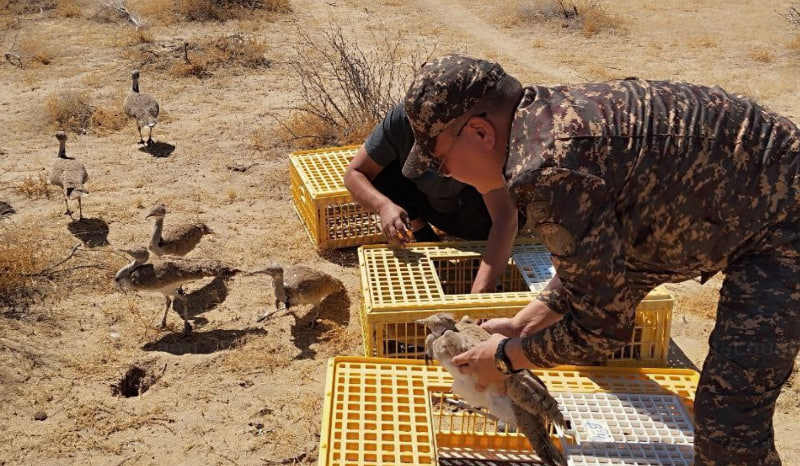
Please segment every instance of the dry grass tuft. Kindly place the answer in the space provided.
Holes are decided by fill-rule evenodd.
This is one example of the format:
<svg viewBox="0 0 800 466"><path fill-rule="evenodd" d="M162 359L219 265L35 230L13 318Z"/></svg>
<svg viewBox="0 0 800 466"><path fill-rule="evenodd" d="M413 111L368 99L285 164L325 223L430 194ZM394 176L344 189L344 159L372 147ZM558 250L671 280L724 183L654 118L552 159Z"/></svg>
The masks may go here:
<svg viewBox="0 0 800 466"><path fill-rule="evenodd" d="M299 44L297 55L289 61L300 79L301 85L302 104L292 108L288 119L278 121L281 127L278 133L284 142L299 148L327 145L331 146L362 142L376 124L400 99L409 80L422 62L430 56L421 44L403 35L391 34L379 28L372 30L370 46L362 46L355 40L346 37L340 27L333 25L315 37L298 25Z"/></svg>
<svg viewBox="0 0 800 466"><path fill-rule="evenodd" d="M128 120L122 109L122 102L97 107L92 114L90 120L92 128L99 134L103 135L112 133L124 128Z"/></svg>
<svg viewBox="0 0 800 466"><path fill-rule="evenodd" d="M57 7L57 3L52 0L0 0L0 10L15 15L38 13L55 9Z"/></svg>
<svg viewBox="0 0 800 466"><path fill-rule="evenodd" d="M772 51L765 47L758 47L750 51L749 57L757 62L762 63L770 63L775 60Z"/></svg>
<svg viewBox="0 0 800 466"><path fill-rule="evenodd" d="M532 1L516 1L511 6L504 4L502 12L498 16L499 23L505 27L515 27L533 25L543 22L560 23L563 28L579 29L587 38L601 32L623 29L623 22L620 16L608 12L598 0L575 0L571 1L555 0L534 0Z"/></svg>
<svg viewBox="0 0 800 466"><path fill-rule="evenodd" d="M283 368L289 366L293 359L296 348L278 345L269 338L265 338L261 335L256 334L241 336L232 348L224 353L221 368L230 372L238 374L258 373L267 370L272 371L277 368Z"/></svg>
<svg viewBox="0 0 800 466"><path fill-rule="evenodd" d="M5 228L0 229L0 314L12 313L17 311L16 306L30 302L35 296L37 291L43 280L38 274L47 265L47 249L42 247L46 242L40 228L17 228L13 229Z"/></svg>
<svg viewBox="0 0 800 466"><path fill-rule="evenodd" d="M143 28L125 28L121 30L112 42L114 46L124 47L145 44L150 44L154 43L155 39L152 32L147 28L141 27Z"/></svg>
<svg viewBox="0 0 800 466"><path fill-rule="evenodd" d="M301 111L294 112L286 120L280 121L281 125L276 132L277 139L290 143L295 149L312 149L327 146L360 143L366 138L357 140L348 136L344 137L337 132L337 128L326 120L308 111ZM368 124L362 124L358 126L365 129L375 126Z"/></svg>
<svg viewBox="0 0 800 466"><path fill-rule="evenodd" d="M356 355L362 350L361 345L361 335L357 326L342 325L334 321L323 319L319 319L318 324L322 328L327 329L319 336L320 348L324 350L325 354L334 355Z"/></svg>
<svg viewBox="0 0 800 466"><path fill-rule="evenodd" d="M260 152L265 151L273 147L274 144L271 137L269 132L264 128L260 126L255 129L251 131L249 138L250 142L250 147L255 150Z"/></svg>
<svg viewBox="0 0 800 466"><path fill-rule="evenodd" d="M55 54L51 47L46 43L42 41L29 38L24 38L20 40L19 47L19 54L23 59L23 60L34 64L49 65L55 57Z"/></svg>
<svg viewBox="0 0 800 466"><path fill-rule="evenodd" d="M40 173L37 177L30 176L26 177L21 183L14 188L14 191L18 194L24 196L29 199L33 199L50 198L50 192L47 178L44 173Z"/></svg>
<svg viewBox="0 0 800 466"><path fill-rule="evenodd" d="M83 133L89 128L94 110L87 95L77 91L63 91L51 95L46 102L46 107L48 118L48 124L56 126L60 129Z"/></svg>
<svg viewBox="0 0 800 466"><path fill-rule="evenodd" d="M788 48L792 51L796 53L800 53L800 33L797 33L789 43Z"/></svg>
<svg viewBox="0 0 800 466"><path fill-rule="evenodd" d="M78 0L57 0L56 7L56 12L60 17L69 18L79 18L83 16L83 11L77 1Z"/></svg>

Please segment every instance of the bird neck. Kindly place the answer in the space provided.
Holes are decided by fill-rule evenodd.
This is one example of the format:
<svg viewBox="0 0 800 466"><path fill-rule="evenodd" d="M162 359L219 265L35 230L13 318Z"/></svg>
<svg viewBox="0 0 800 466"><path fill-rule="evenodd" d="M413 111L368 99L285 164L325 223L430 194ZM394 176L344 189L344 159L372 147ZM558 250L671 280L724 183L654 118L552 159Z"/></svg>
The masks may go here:
<svg viewBox="0 0 800 466"><path fill-rule="evenodd" d="M151 238L150 245L151 249L158 247L161 241L164 220L163 217L156 217L154 224L153 232Z"/></svg>
<svg viewBox="0 0 800 466"><path fill-rule="evenodd" d="M65 147L65 143L64 141L60 141L60 145L58 155L59 158L67 158L66 153Z"/></svg>
<svg viewBox="0 0 800 466"><path fill-rule="evenodd" d="M283 273L274 273L272 279L273 277L276 298L284 302L285 302L287 297L284 285L283 277Z"/></svg>
<svg viewBox="0 0 800 466"><path fill-rule="evenodd" d="M115 277L115 281L118 281L123 278L128 277L133 270L142 263L135 259L132 262L123 267L116 273Z"/></svg>
<svg viewBox="0 0 800 466"><path fill-rule="evenodd" d="M132 91L135 93L139 93L139 87L138 78L133 78L132 81Z"/></svg>

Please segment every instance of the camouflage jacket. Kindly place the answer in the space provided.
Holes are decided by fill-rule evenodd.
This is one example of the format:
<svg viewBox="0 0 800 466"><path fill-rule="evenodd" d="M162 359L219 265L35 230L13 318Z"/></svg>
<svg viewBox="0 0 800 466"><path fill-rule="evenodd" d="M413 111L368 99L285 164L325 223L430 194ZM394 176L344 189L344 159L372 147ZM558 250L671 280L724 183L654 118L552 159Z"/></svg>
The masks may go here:
<svg viewBox="0 0 800 466"><path fill-rule="evenodd" d="M792 122L745 98L729 95L718 87L711 88L690 84L629 79L615 82L556 87L527 87L512 122L505 176L519 208L528 211L528 226L549 248L561 285L538 296L552 309L566 316L557 324L525 340L525 353L536 364L589 362L606 356L630 340L636 305L657 282L681 280L721 270L735 258L770 241L771 230L800 236L797 207L800 200L800 132Z"/></svg>

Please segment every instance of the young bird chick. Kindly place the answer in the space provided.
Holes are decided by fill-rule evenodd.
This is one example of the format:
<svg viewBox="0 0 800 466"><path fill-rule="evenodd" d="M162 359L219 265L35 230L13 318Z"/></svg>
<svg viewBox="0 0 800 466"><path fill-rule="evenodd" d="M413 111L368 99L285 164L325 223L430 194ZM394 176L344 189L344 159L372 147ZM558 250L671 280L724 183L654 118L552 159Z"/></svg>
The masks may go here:
<svg viewBox="0 0 800 466"><path fill-rule="evenodd" d="M59 142L59 151L56 160L53 162L49 176L49 182L54 185L59 186L62 190L66 207L65 215L72 215L72 211L69 208L69 199L77 199L79 210L79 219L82 219L82 209L81 196L89 193L84 186L90 179L83 163L74 158L67 156L65 147L67 138L66 134L62 131L58 131L55 136Z"/></svg>
<svg viewBox="0 0 800 466"><path fill-rule="evenodd" d="M310 312L312 316L308 327L314 327L321 311L320 305L328 296L344 290L344 286L341 281L323 272L301 265L292 265L285 268L277 264L272 264L261 272L272 276L275 296L275 310L266 313L256 320L260 322L281 311L291 312L291 307L309 303L312 307Z"/></svg>
<svg viewBox="0 0 800 466"><path fill-rule="evenodd" d="M226 278L241 273L242 270L215 260L201 259L185 259L174 257L163 259L150 263L148 250L142 246L129 250L125 250L134 260L117 272L114 279L116 287L123 290L160 292L165 298L165 309L161 324L162 328L166 326L166 317L174 299L179 299L183 305L184 334L188 334L193 330L188 321L188 299L180 290L182 285L191 281L207 277L222 277Z"/></svg>
<svg viewBox="0 0 800 466"><path fill-rule="evenodd" d="M483 391L478 391L476 387L478 380L476 374L462 374L457 366L452 363L452 358L489 339L491 334L465 316L458 324L451 314L439 313L425 319L421 319L416 322L427 326L431 332L426 339L426 360L431 357L437 359L453 377L452 391L474 407L487 409L502 421L516 426L528 439L532 447L546 464L553 466L566 466L567 462L562 452L555 447L550 438L547 424L548 420L559 426L565 425L563 415L558 409L557 401L551 396L543 382L529 371L523 371L509 377L505 382L506 395L502 395L496 386L491 385Z"/></svg>

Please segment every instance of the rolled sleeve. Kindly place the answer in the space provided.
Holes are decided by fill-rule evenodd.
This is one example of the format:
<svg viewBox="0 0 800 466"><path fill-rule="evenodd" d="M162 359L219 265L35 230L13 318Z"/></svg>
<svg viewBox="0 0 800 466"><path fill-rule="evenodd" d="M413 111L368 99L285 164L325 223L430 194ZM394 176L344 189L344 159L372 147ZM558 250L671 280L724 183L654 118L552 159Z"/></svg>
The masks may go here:
<svg viewBox="0 0 800 466"><path fill-rule="evenodd" d="M562 363L588 363L603 359L624 345L629 340L633 330L635 306L626 278L625 262L613 200L600 177L561 168L546 168L537 170L520 178L511 186L519 204L537 203L536 218L531 219L534 230L550 251L560 284L545 291L537 298L555 312L564 314L564 318L556 324L524 339L522 345L526 355L536 365L547 366Z"/></svg>

